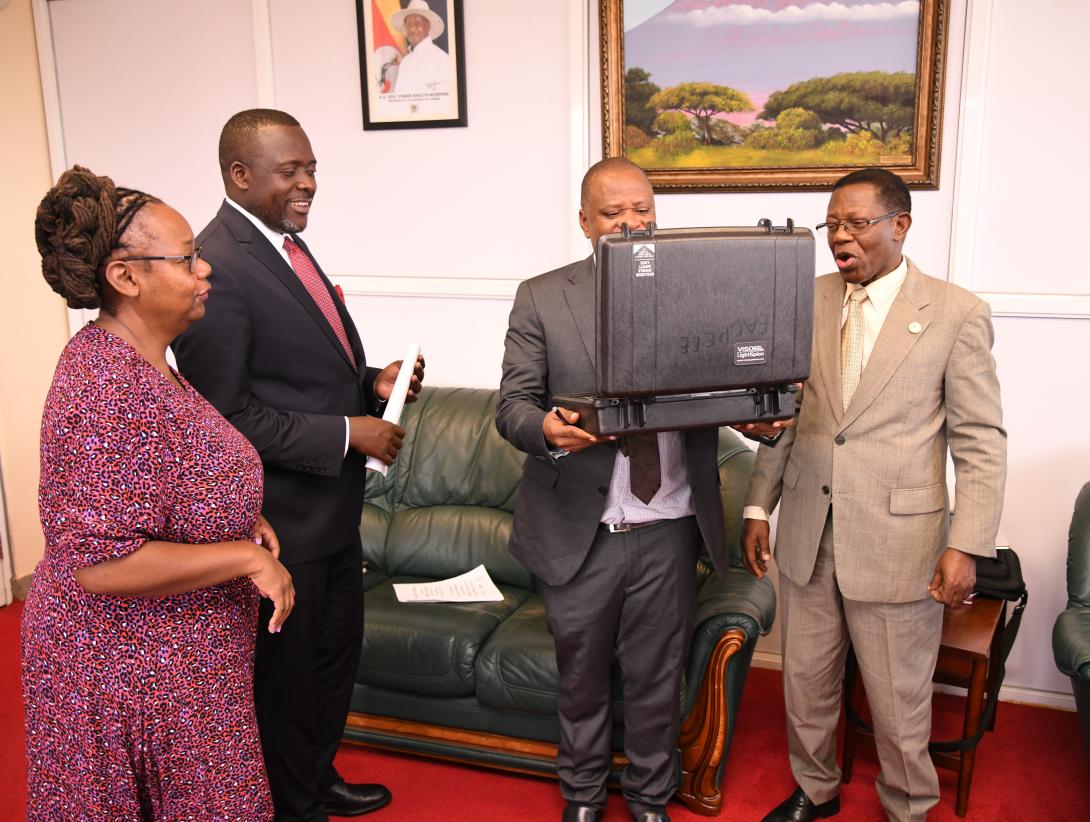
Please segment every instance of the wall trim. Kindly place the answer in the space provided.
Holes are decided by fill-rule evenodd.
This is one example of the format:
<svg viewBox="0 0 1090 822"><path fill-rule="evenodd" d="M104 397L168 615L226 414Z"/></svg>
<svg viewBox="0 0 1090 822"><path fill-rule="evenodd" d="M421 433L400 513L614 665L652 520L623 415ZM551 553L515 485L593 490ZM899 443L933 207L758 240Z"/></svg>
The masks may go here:
<svg viewBox="0 0 1090 822"><path fill-rule="evenodd" d="M65 139L51 17L48 0L32 0L32 9L35 31L42 97L52 178L54 183L68 167ZM66 309L69 334L73 335L87 322L97 316L97 312L80 309Z"/></svg>
<svg viewBox="0 0 1090 822"><path fill-rule="evenodd" d="M568 87L570 112L569 119L569 201L572 205L579 203L582 178L590 164L591 115L590 106L590 55L593 44L589 44L591 5L590 0L568 0L568 24L569 64ZM573 224L571 231L571 255L573 259L579 259L586 254L587 240Z"/></svg>
<svg viewBox="0 0 1090 822"><path fill-rule="evenodd" d="M979 230L977 221L982 177L982 157L984 153L984 129L991 48L991 34L994 0L968 0L966 42L962 78L956 169L952 210L951 240L948 270L953 282L975 292L990 305L994 316L1048 318L1090 319L1090 294L1068 295L1026 292L1012 293L982 291L975 288L976 252Z"/></svg>
<svg viewBox="0 0 1090 822"><path fill-rule="evenodd" d="M13 541L11 537L11 531L8 525L8 520L2 463L0 465L0 607L11 603L13 592Z"/></svg>
<svg viewBox="0 0 1090 822"><path fill-rule="evenodd" d="M48 0L32 0L32 11L34 23L49 154L52 174L55 182L68 167L64 137L63 123L55 56L51 15L48 6Z"/></svg>
<svg viewBox="0 0 1090 822"><path fill-rule="evenodd" d="M1072 712L1076 710L1073 693L1056 692L1008 685L1001 686L999 697L1000 701L1061 710ZM757 668L777 670L782 670L782 659L779 653L757 650L753 656L752 665ZM935 692L964 695L966 689L936 683Z"/></svg>
<svg viewBox="0 0 1090 822"><path fill-rule="evenodd" d="M33 573L18 577L12 578L11 588L14 598L20 601L25 601L31 585L33 581Z"/></svg>
<svg viewBox="0 0 1090 822"><path fill-rule="evenodd" d="M276 108L275 81L275 68L273 50L271 9L268 0L251 0L252 22L252 32L254 47L258 108Z"/></svg>
<svg viewBox="0 0 1090 822"><path fill-rule="evenodd" d="M403 275L347 275L331 277L333 282L340 285L347 297L402 297L448 299L513 300L517 288L522 280L511 278L470 278Z"/></svg>

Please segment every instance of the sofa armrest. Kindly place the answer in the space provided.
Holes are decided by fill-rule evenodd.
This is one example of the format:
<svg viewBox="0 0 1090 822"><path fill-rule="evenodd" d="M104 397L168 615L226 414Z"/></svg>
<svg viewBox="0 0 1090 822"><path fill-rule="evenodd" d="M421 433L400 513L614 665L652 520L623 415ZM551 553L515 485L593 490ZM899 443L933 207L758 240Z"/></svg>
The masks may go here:
<svg viewBox="0 0 1090 822"><path fill-rule="evenodd" d="M739 628L745 633L747 654L750 654L759 634L767 633L773 622L775 614L775 597L772 585L768 579L758 580L742 569L730 568L725 580L713 574L704 580L697 593L691 645L686 668L686 680L682 709L685 716L694 704L710 659L721 637L732 628Z"/></svg>
<svg viewBox="0 0 1090 822"><path fill-rule="evenodd" d="M755 623L758 631L762 634L768 633L774 621L776 608L775 592L769 578L758 580L742 568L730 567L724 579L712 573L697 590L694 629L698 629L701 624L717 615L734 614L747 616Z"/></svg>
<svg viewBox="0 0 1090 822"><path fill-rule="evenodd" d="M704 815L717 815L722 803L722 774L730 748L741 696L759 635L771 628L775 611L774 591L769 579L758 580L743 570L731 567L723 579L713 575L706 578L698 589L692 641L687 665L682 707L683 720L679 740L681 752L681 779L677 797L690 808Z"/></svg>
<svg viewBox="0 0 1090 822"><path fill-rule="evenodd" d="M1064 674L1077 677L1086 682L1090 682L1090 608L1076 607L1061 612L1055 623L1052 638L1054 657L1057 666Z"/></svg>

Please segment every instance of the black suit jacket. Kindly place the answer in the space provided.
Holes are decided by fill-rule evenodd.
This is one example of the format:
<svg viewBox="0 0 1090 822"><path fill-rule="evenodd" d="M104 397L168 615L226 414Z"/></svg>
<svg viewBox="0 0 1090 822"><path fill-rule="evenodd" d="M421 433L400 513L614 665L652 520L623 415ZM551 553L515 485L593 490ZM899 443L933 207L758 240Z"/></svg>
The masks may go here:
<svg viewBox="0 0 1090 822"><path fill-rule="evenodd" d="M240 213L226 202L195 240L212 269L206 315L172 343L181 373L259 450L265 469L264 513L281 539L281 560L288 564L314 560L346 546L359 526L364 490L365 458L352 450L345 456L345 417L378 412L379 404L373 389L378 369L367 369L364 352L352 319L323 273L353 349L359 369L354 369L328 322L282 254ZM312 260L309 250L299 237L292 237Z"/></svg>
<svg viewBox="0 0 1090 822"><path fill-rule="evenodd" d="M595 393L595 267L589 258L523 282L518 288L509 320L496 421L499 434L528 455L516 503L509 551L540 578L553 585L568 583L581 567L594 541L604 508L616 456L615 449L603 443L558 459L551 458L543 431L543 419L556 394ZM700 531L718 572L725 575L729 564L717 466L718 429L708 428L683 431L689 484Z"/></svg>

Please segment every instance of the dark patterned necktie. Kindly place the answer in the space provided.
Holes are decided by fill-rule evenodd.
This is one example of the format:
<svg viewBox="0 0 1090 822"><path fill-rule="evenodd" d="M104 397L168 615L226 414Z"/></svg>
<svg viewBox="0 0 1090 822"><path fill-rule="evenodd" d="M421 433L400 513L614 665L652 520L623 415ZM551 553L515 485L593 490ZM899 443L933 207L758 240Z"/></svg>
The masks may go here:
<svg viewBox="0 0 1090 822"><path fill-rule="evenodd" d="M657 432L629 434L625 439L625 443L630 465L630 487L633 494L645 504L649 504L661 486L661 474Z"/></svg>
<svg viewBox="0 0 1090 822"><path fill-rule="evenodd" d="M284 237L284 243L292 268L319 308L342 345L352 365L356 368L356 361L344 326L334 304L333 299L319 273L307 254L289 237Z"/></svg>

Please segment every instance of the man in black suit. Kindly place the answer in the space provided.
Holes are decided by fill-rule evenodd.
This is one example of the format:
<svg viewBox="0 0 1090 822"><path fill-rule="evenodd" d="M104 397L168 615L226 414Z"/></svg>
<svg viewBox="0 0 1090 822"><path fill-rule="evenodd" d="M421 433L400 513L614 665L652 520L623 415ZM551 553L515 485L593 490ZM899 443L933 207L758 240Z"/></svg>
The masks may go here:
<svg viewBox="0 0 1090 822"><path fill-rule="evenodd" d="M605 785L610 763L610 675L614 655L620 664L625 706L625 751L630 763L622 777L623 792L634 817L642 822L668 820L665 804L676 789L675 764L680 708L680 677L692 627L697 557L702 543L707 545L718 572L725 573L729 563L718 483L717 428L629 436L626 442L608 442L576 427L577 412L552 406L554 394L593 393L595 388L595 265L593 256L520 284L509 320L496 422L500 434L527 455L509 545L512 554L541 579L549 627L554 637L560 678L559 709L561 735L557 759L566 822L597 822L606 801ZM583 179L579 223L594 249L603 234L620 232L623 223L638 231L655 219L654 196L643 170L624 158L610 158L593 165ZM747 425L745 433L772 434L785 423Z"/></svg>
<svg viewBox="0 0 1090 822"><path fill-rule="evenodd" d="M344 727L363 633L362 553L359 532L367 455L390 464L401 446L403 429L378 417L401 366L398 361L381 370L367 367L359 336L345 306L298 235L306 226L316 187L316 161L306 134L293 117L280 111L259 109L237 113L223 126L218 156L227 199L196 241L213 270L206 316L175 341L173 348L183 375L255 445L265 466L264 513L281 538L281 560L292 574L297 600L292 619L275 635L259 631L255 664L255 699L265 759L278 820L325 820L328 815L359 815L381 807L391 800L384 785L345 783L333 768L333 759ZM423 377L423 361L417 362L408 400L414 399Z"/></svg>

